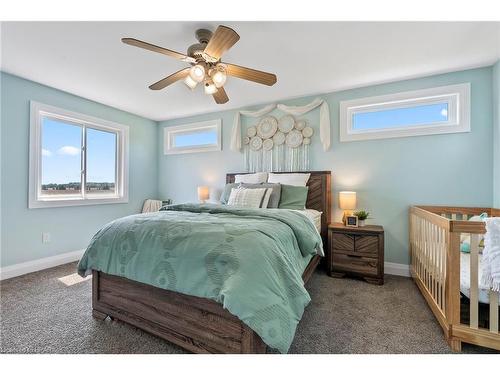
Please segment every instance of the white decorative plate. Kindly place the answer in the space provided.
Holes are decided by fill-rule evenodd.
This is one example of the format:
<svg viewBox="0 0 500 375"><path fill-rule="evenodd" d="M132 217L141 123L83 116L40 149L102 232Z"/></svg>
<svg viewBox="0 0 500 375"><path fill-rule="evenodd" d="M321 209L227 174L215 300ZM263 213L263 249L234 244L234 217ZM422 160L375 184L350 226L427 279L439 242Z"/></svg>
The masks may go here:
<svg viewBox="0 0 500 375"><path fill-rule="evenodd" d="M262 147L264 151L269 151L273 148L274 144L273 140L269 138L263 141L263 143Z"/></svg>
<svg viewBox="0 0 500 375"><path fill-rule="evenodd" d="M314 132L312 128L310 127L305 127L302 131L302 135L305 137L310 138L313 134Z"/></svg>
<svg viewBox="0 0 500 375"><path fill-rule="evenodd" d="M252 126L247 129L247 136L252 137L254 137L256 135L257 131L255 126Z"/></svg>
<svg viewBox="0 0 500 375"><path fill-rule="evenodd" d="M286 116L281 117L278 123L278 127L281 132L286 133L290 132L294 127L295 123L295 120L293 116L289 115L284 115Z"/></svg>
<svg viewBox="0 0 500 375"><path fill-rule="evenodd" d="M304 120L300 120L295 123L295 129L302 131L306 126L307 124L308 123Z"/></svg>
<svg viewBox="0 0 500 375"><path fill-rule="evenodd" d="M279 131L277 131L273 137L273 143L276 145L282 145L285 141L286 136L285 135L283 132Z"/></svg>
<svg viewBox="0 0 500 375"><path fill-rule="evenodd" d="M261 149L263 142L261 138L256 136L250 139L250 149L254 151L257 151Z"/></svg>
<svg viewBox="0 0 500 375"><path fill-rule="evenodd" d="M250 138L247 136L243 138L243 144L248 145L250 142Z"/></svg>
<svg viewBox="0 0 500 375"><path fill-rule="evenodd" d="M297 130L291 130L286 136L286 145L291 148L295 148L299 147L302 143L303 139L303 136L301 132Z"/></svg>
<svg viewBox="0 0 500 375"><path fill-rule="evenodd" d="M307 138L307 137L303 139L303 144L305 145L309 145L311 142L311 138Z"/></svg>
<svg viewBox="0 0 500 375"><path fill-rule="evenodd" d="M268 116L261 120L259 124L257 126L257 135L263 139L267 139L272 137L275 133L278 127L278 122L276 118L271 116Z"/></svg>

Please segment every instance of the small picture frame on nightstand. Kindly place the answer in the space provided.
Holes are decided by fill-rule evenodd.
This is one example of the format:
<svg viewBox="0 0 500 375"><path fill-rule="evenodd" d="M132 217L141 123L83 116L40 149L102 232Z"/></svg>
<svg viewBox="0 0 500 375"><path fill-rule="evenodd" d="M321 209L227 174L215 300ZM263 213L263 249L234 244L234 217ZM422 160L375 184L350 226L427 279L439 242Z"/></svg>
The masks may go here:
<svg viewBox="0 0 500 375"><path fill-rule="evenodd" d="M358 217L353 215L354 216L346 216L345 226L348 227L358 227Z"/></svg>

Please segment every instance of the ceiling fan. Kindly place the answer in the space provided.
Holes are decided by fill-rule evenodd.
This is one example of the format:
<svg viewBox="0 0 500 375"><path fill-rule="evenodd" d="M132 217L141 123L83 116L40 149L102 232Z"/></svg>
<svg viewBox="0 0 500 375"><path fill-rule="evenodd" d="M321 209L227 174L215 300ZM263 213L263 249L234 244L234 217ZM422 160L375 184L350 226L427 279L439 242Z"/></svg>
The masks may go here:
<svg viewBox="0 0 500 375"><path fill-rule="evenodd" d="M227 63L221 61L221 56L239 40L240 36L232 29L226 26L219 25L214 33L206 29L198 29L195 33L198 43L191 45L185 54L174 51L132 38L122 38L123 43L166 55L188 63L192 66L178 71L149 86L153 90L160 90L183 78L186 85L193 90L199 83L203 83L205 93L213 96L217 104L225 104L229 99L223 87L228 76L231 76L270 86L274 85L277 80L277 75L249 68Z"/></svg>

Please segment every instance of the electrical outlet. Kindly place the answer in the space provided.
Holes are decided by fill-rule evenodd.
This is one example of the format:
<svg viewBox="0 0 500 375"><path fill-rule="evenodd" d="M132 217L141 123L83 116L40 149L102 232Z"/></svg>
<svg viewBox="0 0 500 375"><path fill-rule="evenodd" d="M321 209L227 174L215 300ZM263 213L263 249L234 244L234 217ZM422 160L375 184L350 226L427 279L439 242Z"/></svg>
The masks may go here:
<svg viewBox="0 0 500 375"><path fill-rule="evenodd" d="M50 237L50 233L48 232L43 232L42 235L42 242L45 243L49 243L51 238Z"/></svg>

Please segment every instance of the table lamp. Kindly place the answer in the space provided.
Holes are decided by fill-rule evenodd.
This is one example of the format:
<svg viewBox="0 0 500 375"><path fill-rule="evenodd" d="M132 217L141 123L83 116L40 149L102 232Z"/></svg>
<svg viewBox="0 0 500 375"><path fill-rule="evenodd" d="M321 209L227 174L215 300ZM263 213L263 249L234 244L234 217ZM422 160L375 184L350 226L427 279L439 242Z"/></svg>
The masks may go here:
<svg viewBox="0 0 500 375"><path fill-rule="evenodd" d="M342 191L340 192L339 193L339 208L343 210L344 210L343 218L342 220L345 225L347 215L348 216L352 214L352 210L356 209L356 192L352 191Z"/></svg>
<svg viewBox="0 0 500 375"><path fill-rule="evenodd" d="M209 187L207 186L198 186L197 190L198 196L200 203L205 203L209 198Z"/></svg>

